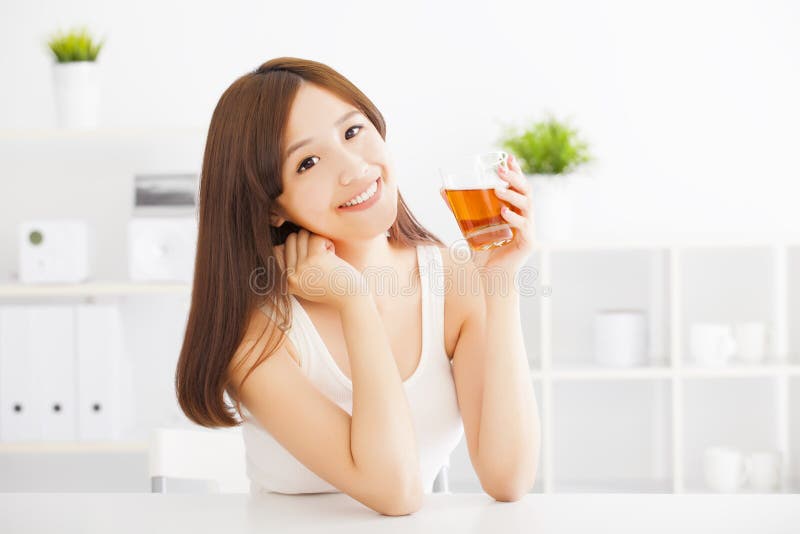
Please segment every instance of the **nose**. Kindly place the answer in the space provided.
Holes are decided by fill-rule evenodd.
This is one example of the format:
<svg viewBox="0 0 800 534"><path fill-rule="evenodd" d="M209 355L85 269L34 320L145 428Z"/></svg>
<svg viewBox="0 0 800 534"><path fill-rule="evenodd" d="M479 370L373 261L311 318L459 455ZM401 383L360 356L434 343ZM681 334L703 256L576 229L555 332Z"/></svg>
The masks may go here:
<svg viewBox="0 0 800 534"><path fill-rule="evenodd" d="M369 165L360 155L353 153L343 152L342 157L342 170L340 174L340 184L344 186L348 185L353 181L358 181L363 179L369 172Z"/></svg>

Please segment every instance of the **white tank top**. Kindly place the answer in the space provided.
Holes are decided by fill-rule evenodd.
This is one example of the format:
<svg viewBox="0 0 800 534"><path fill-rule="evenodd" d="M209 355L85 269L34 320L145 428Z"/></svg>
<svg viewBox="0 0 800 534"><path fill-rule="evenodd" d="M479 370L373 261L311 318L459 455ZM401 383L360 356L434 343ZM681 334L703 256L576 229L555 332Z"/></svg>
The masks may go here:
<svg viewBox="0 0 800 534"><path fill-rule="evenodd" d="M421 356L417 369L403 384L410 407L417 441L423 487L426 493L431 493L434 480L442 466L449 465L449 455L461 440L464 432L452 373L451 362L446 353L444 335L444 273L441 253L437 245L417 245L417 251L422 301L422 345ZM321 478L295 458L264 429L242 404L242 433L246 450L246 470L251 482L251 492L304 493L339 492L337 488ZM352 416L352 383L337 365L308 315L296 299L290 295L293 311L293 323L286 334L298 350L302 371L322 393ZM262 307L263 313L269 313L266 308Z"/></svg>

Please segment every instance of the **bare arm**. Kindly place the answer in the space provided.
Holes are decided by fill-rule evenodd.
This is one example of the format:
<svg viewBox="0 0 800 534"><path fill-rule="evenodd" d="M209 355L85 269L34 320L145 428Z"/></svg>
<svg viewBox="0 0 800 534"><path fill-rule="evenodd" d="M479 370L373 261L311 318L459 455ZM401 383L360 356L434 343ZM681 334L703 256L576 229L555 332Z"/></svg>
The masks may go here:
<svg viewBox="0 0 800 534"><path fill-rule="evenodd" d="M512 288L509 294L498 292L489 295L483 290L466 296L467 317L462 326L455 351L453 371L471 460L485 491L498 500L515 501L532 487L537 472L541 434L539 417L524 346L521 328L518 293ZM470 264L470 280L474 273Z"/></svg>
<svg viewBox="0 0 800 534"><path fill-rule="evenodd" d="M284 347L255 369L251 379L242 386L244 403L270 433L304 465L334 486L375 510L390 515L403 515L418 510L422 502L423 492L413 422L399 372L375 302L368 292L359 291L344 295L332 290L332 275L344 276L359 287L365 281L359 272L335 255L333 244L325 238L302 230L287 236L285 244L276 247L276 257L286 271L290 292L334 307L340 314L350 362L353 387L352 416L348 414L319 391L302 372ZM263 319L257 318L254 332L263 331Z"/></svg>
<svg viewBox="0 0 800 534"><path fill-rule="evenodd" d="M540 426L536 401L533 390L529 367L523 340L519 304L519 296L513 285L509 294L491 294L486 296L486 338L487 342L483 368L484 382L480 421L478 453L483 468L491 472L511 501L530 490L534 483L540 446Z"/></svg>
<svg viewBox="0 0 800 534"><path fill-rule="evenodd" d="M423 491L420 475L420 467L411 412L393 354L378 311L373 299L369 295L350 298L340 310L342 325L350 359L353 388L353 401L351 435L351 448L356 468L375 473L383 473L388 480L401 483L405 493L411 496L413 500L422 498Z"/></svg>

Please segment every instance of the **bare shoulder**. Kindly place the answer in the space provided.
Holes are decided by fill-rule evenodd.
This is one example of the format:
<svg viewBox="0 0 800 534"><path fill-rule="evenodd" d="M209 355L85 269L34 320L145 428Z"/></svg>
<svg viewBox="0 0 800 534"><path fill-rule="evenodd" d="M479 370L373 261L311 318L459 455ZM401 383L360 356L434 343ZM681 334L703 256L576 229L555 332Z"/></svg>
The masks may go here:
<svg viewBox="0 0 800 534"><path fill-rule="evenodd" d="M472 261L461 256L449 247L439 246L442 259L444 275L445 314L446 324L449 331L445 336L450 340L448 344L452 349L456 344L463 326L469 316L480 311L483 303L477 269Z"/></svg>
<svg viewBox="0 0 800 534"><path fill-rule="evenodd" d="M270 343L274 344L277 338L278 344L273 354L286 354L300 367L300 360L295 348L287 336L282 335L278 326L260 307L255 307L246 319L246 326L244 335L231 360L231 369L249 369L265 351Z"/></svg>
<svg viewBox="0 0 800 534"><path fill-rule="evenodd" d="M439 246L443 262L443 268L445 276L445 282L446 300L462 305L475 301L475 297L480 297L480 285L476 285L479 281L477 268L471 260L462 256L458 252L454 252L448 247Z"/></svg>

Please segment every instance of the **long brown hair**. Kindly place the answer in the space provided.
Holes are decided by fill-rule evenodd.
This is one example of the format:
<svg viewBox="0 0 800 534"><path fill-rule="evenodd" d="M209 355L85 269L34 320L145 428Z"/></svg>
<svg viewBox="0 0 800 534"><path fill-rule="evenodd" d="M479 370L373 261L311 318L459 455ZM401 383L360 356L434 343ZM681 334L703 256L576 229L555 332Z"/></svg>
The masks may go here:
<svg viewBox="0 0 800 534"><path fill-rule="evenodd" d="M282 192L281 165L284 131L293 100L301 84L309 82L326 89L355 106L366 115L385 141L386 128L383 116L371 101L352 83L329 66L314 61L290 57L274 58L235 80L219 99L210 122L202 165L199 192L199 225L191 301L186 328L175 375L175 388L180 407L190 420L205 427L230 427L239 425L240 402L235 393L253 370L279 347L292 318L285 278L275 259L274 246L282 244L289 233L299 231L299 226L287 221L277 229L269 223L275 200ZM230 387L229 365L243 339L251 312L266 301L279 319L268 338L275 343L252 365L235 390ZM405 246L444 243L415 220L398 190L397 217L387 234L390 241ZM267 288L262 293L253 289L253 273L262 273L259 285ZM235 400L235 408L226 402L225 395Z"/></svg>

